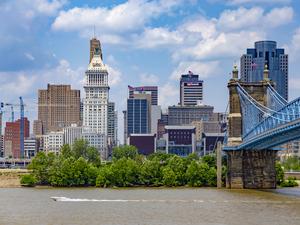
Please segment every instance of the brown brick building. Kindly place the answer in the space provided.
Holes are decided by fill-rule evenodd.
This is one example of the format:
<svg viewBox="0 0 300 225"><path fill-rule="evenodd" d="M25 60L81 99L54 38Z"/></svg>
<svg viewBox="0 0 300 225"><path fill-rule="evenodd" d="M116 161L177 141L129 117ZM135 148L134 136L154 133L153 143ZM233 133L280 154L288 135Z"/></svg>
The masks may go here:
<svg viewBox="0 0 300 225"><path fill-rule="evenodd" d="M38 90L38 119L42 124L38 125L39 129L42 125L42 133L45 134L52 131L56 131L60 130L64 127L73 124L80 125L80 90L72 90L70 85L52 85L48 84L47 90Z"/></svg>
<svg viewBox="0 0 300 225"><path fill-rule="evenodd" d="M20 119L14 122L6 122L5 132L4 139L4 157L20 158ZM28 119L24 117L24 138L28 138L29 136L30 123Z"/></svg>

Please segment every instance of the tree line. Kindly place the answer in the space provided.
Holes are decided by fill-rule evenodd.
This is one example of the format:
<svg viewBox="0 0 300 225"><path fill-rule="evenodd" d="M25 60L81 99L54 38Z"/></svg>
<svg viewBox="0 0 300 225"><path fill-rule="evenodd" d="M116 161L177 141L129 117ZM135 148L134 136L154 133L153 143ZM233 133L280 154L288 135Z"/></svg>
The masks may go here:
<svg viewBox="0 0 300 225"><path fill-rule="evenodd" d="M216 167L216 159L215 155L208 155L200 158L195 154L191 154L185 158L180 157L176 155L161 153L155 153L149 156L139 155L135 146L126 145L113 148L113 154L112 161L102 163L97 148L89 146L87 141L80 139L75 141L73 145L64 145L61 149L60 154L40 152L34 157L28 167L30 174L21 176L21 184L25 186L46 185L61 187L84 186L111 187L154 186L152 187L164 186L173 187L178 186L205 187L215 187L217 182ZM298 164L297 160L293 159L289 162L284 163L284 167L279 163L276 164L276 174L277 184L281 186L296 186L297 182L292 178L284 180L284 169L292 167L297 168ZM226 160L223 158L222 175L223 184L225 183L226 169Z"/></svg>
<svg viewBox="0 0 300 225"><path fill-rule="evenodd" d="M194 187L207 186L216 186L216 156L206 156L199 158L196 154L192 154L185 158L175 155L160 153L156 153L149 156L139 155L135 146L126 145L114 148L113 151L112 161L108 162L101 162L97 149L88 145L85 140L80 139L75 141L73 145L64 145L61 150L60 154L40 152L34 157L28 167L31 173L22 177L21 183L28 186L41 185L48 185L60 187L83 186L112 187L149 186L190 186ZM223 168L223 178L225 181L225 165Z"/></svg>

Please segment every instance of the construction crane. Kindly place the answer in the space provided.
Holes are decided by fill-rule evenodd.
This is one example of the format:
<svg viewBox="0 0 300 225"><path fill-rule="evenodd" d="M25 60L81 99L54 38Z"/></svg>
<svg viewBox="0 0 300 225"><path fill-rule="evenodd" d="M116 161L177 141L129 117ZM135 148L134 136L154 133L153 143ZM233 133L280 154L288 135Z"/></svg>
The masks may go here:
<svg viewBox="0 0 300 225"><path fill-rule="evenodd" d="M23 158L24 158L24 122L24 105L25 107L23 100L21 96L19 98L19 104L5 103L1 102L0 107L0 116L1 122L0 127L2 130L2 116L4 111L2 111L2 108L5 106L10 106L11 108L11 122L14 122L14 106L20 107L20 157Z"/></svg>
<svg viewBox="0 0 300 225"><path fill-rule="evenodd" d="M5 106L10 106L11 108L11 116L10 121L13 122L14 122L14 106L19 106L17 104L5 103Z"/></svg>

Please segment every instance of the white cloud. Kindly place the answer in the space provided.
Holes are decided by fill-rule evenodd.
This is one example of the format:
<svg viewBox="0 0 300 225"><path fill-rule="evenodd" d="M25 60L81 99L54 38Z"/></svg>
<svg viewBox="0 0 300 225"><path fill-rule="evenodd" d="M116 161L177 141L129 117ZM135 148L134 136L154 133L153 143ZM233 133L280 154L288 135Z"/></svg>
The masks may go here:
<svg viewBox="0 0 300 225"><path fill-rule="evenodd" d="M44 0L30 0L30 4L34 7L37 12L48 15L52 15L56 13L60 9L67 3L67 0L50 0L52 1Z"/></svg>
<svg viewBox="0 0 300 225"><path fill-rule="evenodd" d="M197 34L198 39L199 38L206 39L211 37L215 35L217 31L216 30L216 19L213 19L209 20L203 17L200 17L187 21L178 28L180 34L187 34L188 36L192 36L189 34ZM186 38L189 39L189 37ZM199 36L200 33L200 38Z"/></svg>
<svg viewBox="0 0 300 225"><path fill-rule="evenodd" d="M175 45L179 44L183 42L183 37L176 31L170 31L166 28L163 28L159 27L161 28L156 28L150 29L152 28L146 28L141 36L136 37L136 43L137 47L144 48L155 48L161 46L166 46Z"/></svg>
<svg viewBox="0 0 300 225"><path fill-rule="evenodd" d="M189 72L187 71L191 71L195 74L198 74L200 78L200 79L205 78L212 76L217 76L220 72L219 67L220 69L220 63L217 61L199 62L201 61L183 61L185 62L180 62L176 69L173 71L170 77L173 80L179 80L181 75L183 74L187 74Z"/></svg>
<svg viewBox="0 0 300 225"><path fill-rule="evenodd" d="M219 33L216 37L207 39L199 40L199 42L194 46L183 48L177 51L173 55L174 59L178 59L183 56L188 56L193 58L202 59L212 59L219 58L234 57L239 56L246 46L252 46L255 41L264 39L265 35L264 33L241 31L242 32L230 33Z"/></svg>
<svg viewBox="0 0 300 225"><path fill-rule="evenodd" d="M246 29L253 29L257 30L268 29L282 25L286 24L292 21L294 12L292 7L288 7L276 8L272 9L269 13L265 13L263 8L258 7L254 7L249 9L241 7L236 10L226 10L222 12L218 20L218 27L222 30Z"/></svg>
<svg viewBox="0 0 300 225"><path fill-rule="evenodd" d="M109 86L115 86L119 85L122 80L122 74L119 70L108 65L106 65L109 75L108 74L109 80Z"/></svg>
<svg viewBox="0 0 300 225"><path fill-rule="evenodd" d="M292 42L293 50L300 50L300 27L297 29L296 30L292 38Z"/></svg>
<svg viewBox="0 0 300 225"><path fill-rule="evenodd" d="M59 15L55 20L51 27L55 30L74 31L82 32L85 29L90 29L94 26L101 28L101 32L105 32L120 33L126 31L130 31L139 29L144 27L145 23L149 21L150 19L170 10L175 6L182 3L184 1L167 1L163 0L159 1L133 0L130 0L126 2L118 5L117 5L112 8L99 7L95 8L87 8L89 7L82 8L76 7L66 11L61 11Z"/></svg>
<svg viewBox="0 0 300 225"><path fill-rule="evenodd" d="M140 75L140 81L141 85L158 85L159 79L159 77L153 74L144 74L146 73Z"/></svg>
<svg viewBox="0 0 300 225"><path fill-rule="evenodd" d="M34 61L35 59L35 58L32 54L28 53L24 53L25 57L31 61Z"/></svg>
<svg viewBox="0 0 300 225"><path fill-rule="evenodd" d="M265 26L275 27L286 24L292 21L294 13L294 12L292 7L284 7L282 8L275 8L270 11L265 17Z"/></svg>
<svg viewBox="0 0 300 225"><path fill-rule="evenodd" d="M291 0L225 0L225 2L231 5L235 5L250 4L248 3L255 4L287 4L291 2Z"/></svg>
<svg viewBox="0 0 300 225"><path fill-rule="evenodd" d="M256 7L249 9L247 9L243 7L242 7L235 10L226 10L222 12L218 20L218 26L221 30L238 29L246 29L252 26L257 25L258 22L262 22L263 20L263 15L264 11L262 8Z"/></svg>
<svg viewBox="0 0 300 225"><path fill-rule="evenodd" d="M178 97L179 93L178 90L178 86L173 84L174 83L169 82L161 86L159 86L159 105L163 106L162 107L162 108L166 108L171 105L176 105L178 102Z"/></svg>

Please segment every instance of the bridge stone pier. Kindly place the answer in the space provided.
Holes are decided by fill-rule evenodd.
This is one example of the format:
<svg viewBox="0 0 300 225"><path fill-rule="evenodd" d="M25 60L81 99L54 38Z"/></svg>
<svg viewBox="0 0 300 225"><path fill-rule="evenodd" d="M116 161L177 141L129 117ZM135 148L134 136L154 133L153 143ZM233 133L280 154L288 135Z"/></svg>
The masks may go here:
<svg viewBox="0 0 300 225"><path fill-rule="evenodd" d="M253 149L247 150L240 149L238 150L226 150L227 158L227 165L228 169L226 183L226 188L242 188L265 189L276 188L276 173L275 169L276 151L270 149L260 150ZM262 105L266 106L268 101L267 94L267 89L270 82L268 78L268 70L264 70L264 80L260 82L247 83L239 81L237 67L235 66L232 73L233 75L228 84L229 94L229 103L228 128L228 140L227 146L238 146L243 142L242 138L243 134L243 126L242 111L240 99L237 89L238 84L241 86L247 91L250 96Z"/></svg>
<svg viewBox="0 0 300 225"><path fill-rule="evenodd" d="M227 162L228 170L226 183L226 187L228 188L243 189L241 188L258 189L269 189L276 188L276 174L275 165L276 155L276 151L272 150L253 150L249 151L241 150L235 150L231 151L227 151Z"/></svg>

